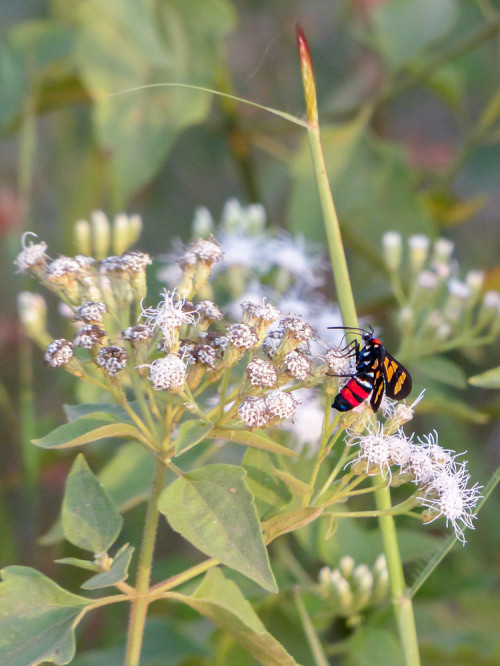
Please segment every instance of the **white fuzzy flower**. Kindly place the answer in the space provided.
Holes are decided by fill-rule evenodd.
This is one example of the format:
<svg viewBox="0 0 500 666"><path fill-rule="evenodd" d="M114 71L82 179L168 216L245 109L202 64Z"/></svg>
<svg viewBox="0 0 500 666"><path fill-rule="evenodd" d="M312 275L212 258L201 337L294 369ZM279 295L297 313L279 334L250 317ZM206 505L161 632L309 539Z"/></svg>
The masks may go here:
<svg viewBox="0 0 500 666"><path fill-rule="evenodd" d="M297 402L291 394L278 389L271 392L266 396L265 401L266 408L268 413L272 419L281 420L293 418Z"/></svg>
<svg viewBox="0 0 500 666"><path fill-rule="evenodd" d="M474 510L480 497L481 487L477 484L469 488L467 487L470 477L466 469L464 462L458 468L441 470L426 488L424 496L418 499L435 514L433 521L443 515L446 519L446 527L450 522L454 529L457 539L465 544L464 526L470 529L474 528L473 521L476 517Z"/></svg>
<svg viewBox="0 0 500 666"><path fill-rule="evenodd" d="M167 291L165 288L162 293L163 299L156 308L148 308L144 309L141 315L152 328L159 327L168 344L170 344L181 326L185 324L190 325L196 323L199 315L196 311L184 311L186 300L182 298L174 291Z"/></svg>
<svg viewBox="0 0 500 666"><path fill-rule="evenodd" d="M366 460L366 473L370 474L370 467L375 467L380 468L374 473L379 473L385 476L391 476L390 465L391 457L389 447L390 436L387 436L384 432L384 425L380 422L370 423L365 434L360 434L350 429L347 432L346 443L350 446L359 445L360 449L358 460Z"/></svg>
<svg viewBox="0 0 500 666"><path fill-rule="evenodd" d="M153 385L153 390L170 390L175 392L179 391L183 388L186 376L186 364L176 353L171 353L166 356L155 360L149 365L150 371L149 378Z"/></svg>
<svg viewBox="0 0 500 666"><path fill-rule="evenodd" d="M269 422L270 416L267 410L265 399L260 397L246 397L241 403L238 409L238 413L241 419L251 428L256 428L264 426Z"/></svg>

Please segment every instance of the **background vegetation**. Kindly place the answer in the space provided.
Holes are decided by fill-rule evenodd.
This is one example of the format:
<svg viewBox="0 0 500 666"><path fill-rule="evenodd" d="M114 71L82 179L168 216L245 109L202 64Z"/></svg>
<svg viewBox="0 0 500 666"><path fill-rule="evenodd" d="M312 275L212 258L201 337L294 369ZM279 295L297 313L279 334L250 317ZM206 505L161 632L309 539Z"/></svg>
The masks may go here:
<svg viewBox="0 0 500 666"><path fill-rule="evenodd" d="M324 244L323 227L306 135L301 129L255 108L190 89L158 87L125 91L154 83L175 82L217 89L301 116L304 108L293 24L299 20L309 39L316 73L323 138L329 173L344 235L359 313L374 321L388 323L392 302L380 250L382 233L389 230L453 239L461 269L484 269L486 289L500 290L498 204L499 125L498 36L500 21L498 3L479 0L368 0L303 2L204 0L98 0L4 3L0 7L3 38L0 65L0 124L5 136L0 158L0 232L2 240L0 347L2 441L0 563L33 565L70 589L78 590L79 575L52 563L54 559L75 553L66 545L41 546L38 540L56 520L65 479L74 455L35 450L28 442L63 422L61 404L83 399L67 376L49 372L16 323L16 293L33 286L12 267L22 231L31 230L48 242L51 254L74 252L73 223L94 211L141 213L145 225L141 248L153 254L170 251L172 238L189 239L195 208L207 205L216 219L228 197L265 204L270 223ZM415 608L425 663L500 664L498 585L498 507L493 499L485 507L466 548L454 551L423 589ZM438 427L442 446L468 451L470 472L483 484L499 460L498 395L467 386L466 377L499 364L497 344L462 355L448 354L449 381L439 385L427 374L419 379L428 386L428 399L439 398L439 411L420 416L423 431ZM81 648L105 648L116 641L124 619L103 613L79 632ZM337 556L325 547L322 535L311 530L299 540L303 565L314 575L322 564L336 565ZM169 552L168 564L159 560L158 571L163 577L174 564L171 533L160 537L159 552ZM143 518L141 505L133 508L129 540L137 540ZM178 615L171 620L198 630L205 637L210 626ZM190 651L178 635L171 637L180 654L168 663L181 663ZM174 540L177 556L196 560L198 555ZM101 447L92 448L92 469L98 469L104 459ZM363 558L362 538L351 534L355 555ZM288 649L304 658L292 635ZM350 658L361 665L366 655L361 649ZM152 653L156 638L153 621L149 646ZM277 628L286 645L286 627Z"/></svg>

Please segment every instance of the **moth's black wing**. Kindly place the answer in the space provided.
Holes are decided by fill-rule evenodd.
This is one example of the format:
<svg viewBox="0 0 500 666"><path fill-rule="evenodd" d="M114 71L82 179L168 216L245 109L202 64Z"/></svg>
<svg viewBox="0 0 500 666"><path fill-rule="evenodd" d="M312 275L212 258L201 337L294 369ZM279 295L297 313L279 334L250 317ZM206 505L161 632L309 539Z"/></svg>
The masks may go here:
<svg viewBox="0 0 500 666"><path fill-rule="evenodd" d="M373 388L370 400L370 404L373 412L377 412L380 406L383 397L384 391L385 377L381 370L380 371L380 367L375 371Z"/></svg>
<svg viewBox="0 0 500 666"><path fill-rule="evenodd" d="M393 357L386 351L381 364L381 368L385 381L385 388L387 396L392 399L401 400L405 398L410 394L412 387L412 381L409 372Z"/></svg>

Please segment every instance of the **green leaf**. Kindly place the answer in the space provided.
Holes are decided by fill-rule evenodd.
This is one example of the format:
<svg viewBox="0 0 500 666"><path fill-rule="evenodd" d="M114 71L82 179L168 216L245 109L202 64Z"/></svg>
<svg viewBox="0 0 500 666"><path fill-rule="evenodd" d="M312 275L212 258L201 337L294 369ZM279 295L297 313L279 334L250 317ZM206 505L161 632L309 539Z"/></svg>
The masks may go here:
<svg viewBox="0 0 500 666"><path fill-rule="evenodd" d="M433 412L443 415L445 414L462 421L468 421L472 423L482 424L487 423L490 419L489 415L462 401L456 399L452 399L448 396L440 395L434 392L433 396L426 399L419 407L420 413Z"/></svg>
<svg viewBox="0 0 500 666"><path fill-rule="evenodd" d="M290 457L295 457L298 455L292 450L279 444L263 432L255 431L253 432L245 430L228 430L220 428L214 428L210 434L210 439L219 439L229 441L247 446L272 452Z"/></svg>
<svg viewBox="0 0 500 666"><path fill-rule="evenodd" d="M147 450L135 443L131 442L121 446L115 455L97 475L99 480L109 493L115 505L120 512L127 511L143 501L149 496L154 466L154 458ZM62 540L64 536L60 519L38 540L41 545L52 545Z"/></svg>
<svg viewBox="0 0 500 666"><path fill-rule="evenodd" d="M75 648L74 628L84 614L85 608L92 601L65 591L48 578L32 568L19 566L9 566L2 571L3 581L0 585L0 663L10 666L24 666L48 661L60 665L69 663L74 656Z"/></svg>
<svg viewBox="0 0 500 666"><path fill-rule="evenodd" d="M292 496L286 485L276 474L273 464L278 464L277 457L265 451L249 448L245 454L243 461L243 466L247 473L247 483L254 498L257 510L260 518L265 519L285 506L291 501Z"/></svg>
<svg viewBox="0 0 500 666"><path fill-rule="evenodd" d="M357 123L324 128L322 132L322 143L327 169L334 193L336 206L346 245L356 250L352 258L355 262L351 275L355 289L365 298L371 296L377 284L374 280L374 267L381 264L380 239L383 232L398 229L404 236L416 233L423 233L432 237L435 233L432 221L417 191L417 181L409 166L405 152L398 146L375 137L365 127L365 117L361 116ZM309 142L304 136L292 164L293 180L288 215L290 231L306 234L309 240L324 242L324 232L320 202L311 162ZM308 219L308 226L304 228L304 219ZM355 253L362 256L356 261Z"/></svg>
<svg viewBox="0 0 500 666"><path fill-rule="evenodd" d="M165 82L181 82L204 86L215 86L220 54L218 41L234 24L234 11L230 3L222 0L166 0L158 5L144 0L87 0L81 3L77 61L80 73L94 101L93 119L99 145L109 156L115 201L124 201L127 196L140 188L154 176L182 130L206 117L211 105L211 96L201 91L176 88L144 87Z"/></svg>
<svg viewBox="0 0 500 666"><path fill-rule="evenodd" d="M213 428L213 423L205 423L201 421L192 419L186 421L180 426L175 445L175 454L176 456L188 450L206 438L208 434Z"/></svg>
<svg viewBox="0 0 500 666"><path fill-rule="evenodd" d="M375 37L381 51L389 64L394 69L398 69L420 52L429 47L450 32L457 18L457 8L454 0L389 0L373 8L371 15L373 21Z"/></svg>
<svg viewBox="0 0 500 666"><path fill-rule="evenodd" d="M482 373L469 378L469 383L475 386L492 389L496 388L500 388L500 366L489 370Z"/></svg>
<svg viewBox="0 0 500 666"><path fill-rule="evenodd" d="M356 666L372 666L375 664L384 664L384 666L401 666L403 660L399 644L393 632L384 629L362 626L348 640L347 652Z"/></svg>
<svg viewBox="0 0 500 666"><path fill-rule="evenodd" d="M61 564L66 564L87 570L98 572L99 568L94 561L85 560L79 558L67 557L65 558L58 559L54 562Z"/></svg>
<svg viewBox="0 0 500 666"><path fill-rule="evenodd" d="M274 473L297 495L301 498L305 497L311 490L311 486L298 478L292 474L283 470L278 469L274 469Z"/></svg>
<svg viewBox="0 0 500 666"><path fill-rule="evenodd" d="M75 460L67 480L62 509L62 525L66 539L75 545L95 553L106 552L116 539L121 529L123 521L114 504L109 494L89 468L83 455L79 454Z"/></svg>
<svg viewBox="0 0 500 666"><path fill-rule="evenodd" d="M102 403L85 403L72 405L68 404L64 405L64 411L67 418L68 422L74 421L83 416L88 416L97 413L107 413L116 417L117 421L131 422L130 417L126 410L120 405L110 402L106 402ZM133 402L128 404L137 411L137 403Z"/></svg>
<svg viewBox="0 0 500 666"><path fill-rule="evenodd" d="M82 589L90 590L112 586L127 579L128 575L128 570L135 547L128 545L122 547L115 557L109 571L101 572L89 579L81 585Z"/></svg>
<svg viewBox="0 0 500 666"><path fill-rule="evenodd" d="M212 464L190 472L179 478L163 491L158 503L159 509L166 517L172 528L179 533L201 551L250 578L269 591L276 593L277 589L262 536L261 527L251 493L245 481L246 473L242 467L224 464Z"/></svg>
<svg viewBox="0 0 500 666"><path fill-rule="evenodd" d="M268 543L279 536L309 524L315 520L322 514L324 507L305 507L271 517L263 523L263 529L266 541Z"/></svg>
<svg viewBox="0 0 500 666"><path fill-rule="evenodd" d="M61 80L70 74L69 56L72 52L74 41L74 33L63 25L49 20L22 21L4 36L4 45L0 52L0 86L2 103L0 107L0 126L4 127L10 124L23 113L25 103L29 97L39 97L43 84L49 82L54 85L57 80Z"/></svg>
<svg viewBox="0 0 500 666"><path fill-rule="evenodd" d="M190 606L209 619L235 639L261 663L267 666L297 666L297 662L273 636L269 634L249 603L234 582L226 579L221 571L215 568L207 572L202 582L193 594L189 596L173 593L172 597Z"/></svg>
<svg viewBox="0 0 500 666"><path fill-rule="evenodd" d="M461 366L447 358L440 356L434 356L425 358L419 360L418 365L418 370L428 377L447 385L462 389L466 387L467 381L465 372Z"/></svg>
<svg viewBox="0 0 500 666"><path fill-rule="evenodd" d="M96 412L60 426L44 437L32 440L32 443L42 448L53 449L60 449L78 446L101 439L109 437L126 437L143 441L143 435L131 424L118 421L116 416L108 412Z"/></svg>

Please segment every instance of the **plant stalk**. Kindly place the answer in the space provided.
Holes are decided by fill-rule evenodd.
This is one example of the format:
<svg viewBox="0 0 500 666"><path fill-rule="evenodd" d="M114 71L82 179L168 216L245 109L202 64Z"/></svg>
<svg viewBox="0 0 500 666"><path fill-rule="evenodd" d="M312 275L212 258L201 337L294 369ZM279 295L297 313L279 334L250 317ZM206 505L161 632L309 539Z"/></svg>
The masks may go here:
<svg viewBox="0 0 500 666"><path fill-rule="evenodd" d="M398 541L393 516L381 514L378 519L384 546L384 551L388 567L392 602L394 607L402 649L406 666L420 666L420 661L417 637L412 602L410 597L407 593ZM374 491L377 509L382 512L391 510L392 506L389 487L379 487ZM381 481L380 477L374 477L374 482L378 485Z"/></svg>
<svg viewBox="0 0 500 666"><path fill-rule="evenodd" d="M303 32L298 28L297 33L301 68L308 120L308 132L312 155L313 164L319 191L337 295L344 325L349 326L359 326L338 220L328 179L320 135L314 76L308 45ZM379 515L378 519L383 539L385 554L388 564L392 599L394 606L406 666L416 666L420 663L413 611L411 600L405 593L405 584L402 564L393 516L389 515ZM384 512L392 510L389 489L384 487L374 490L377 509ZM376 476L373 483L378 486L382 480Z"/></svg>
<svg viewBox="0 0 500 666"><path fill-rule="evenodd" d="M129 622L125 666L138 666L140 658L145 624L148 607L150 601L149 592L150 578L159 516L158 499L164 487L167 464L157 455L150 496L147 509L137 571L135 597L132 603Z"/></svg>

